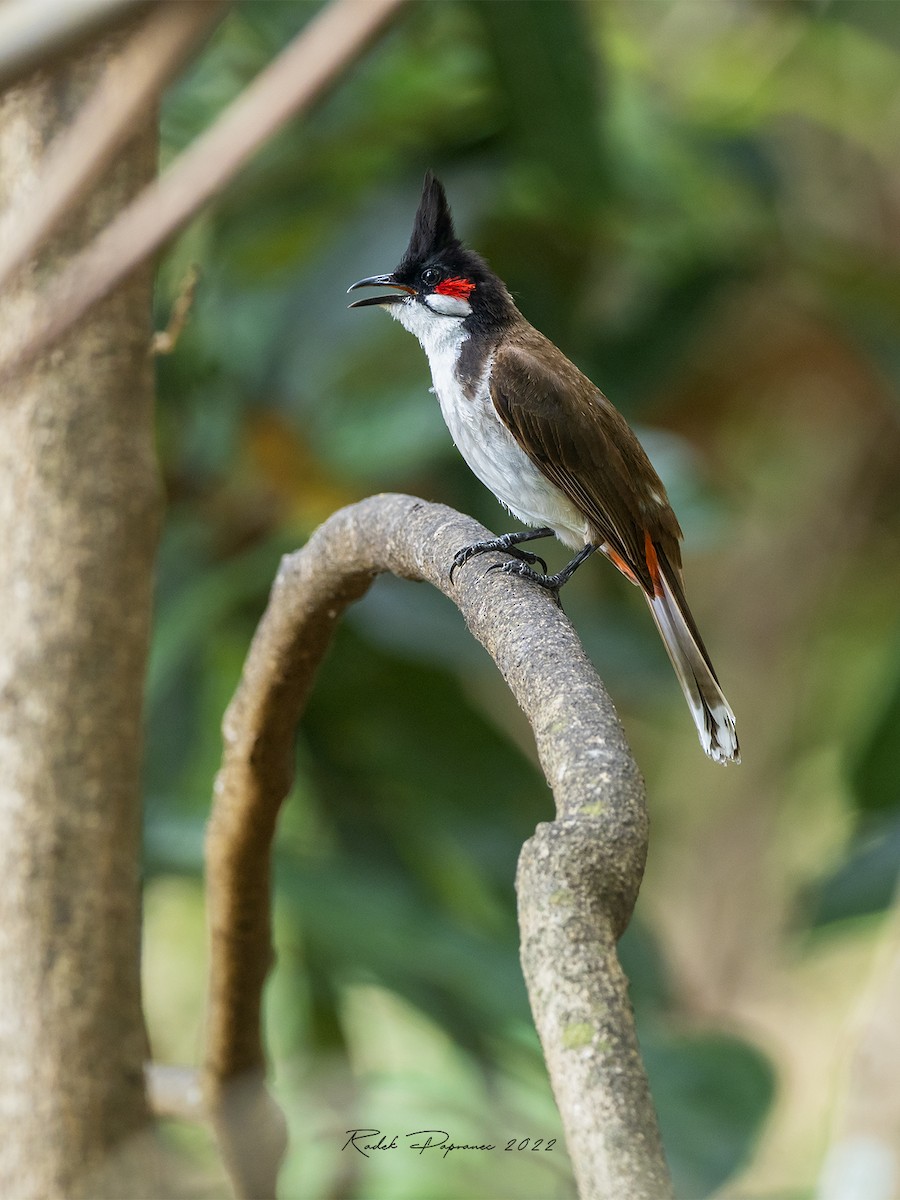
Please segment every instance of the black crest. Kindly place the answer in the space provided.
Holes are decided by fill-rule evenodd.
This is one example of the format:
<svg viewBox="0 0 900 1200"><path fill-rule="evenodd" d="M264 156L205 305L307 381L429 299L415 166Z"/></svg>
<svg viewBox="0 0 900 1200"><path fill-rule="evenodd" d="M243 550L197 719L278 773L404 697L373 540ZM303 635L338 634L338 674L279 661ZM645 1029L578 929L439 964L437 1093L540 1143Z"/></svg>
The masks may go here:
<svg viewBox="0 0 900 1200"><path fill-rule="evenodd" d="M508 291L481 256L463 245L456 235L450 209L443 185L429 170L425 177L421 199L415 217L411 238L403 258L393 274L396 281L417 287L423 267L434 266L441 270L445 277L455 275L475 283L475 288L470 297L472 312L466 321L470 330L481 326L494 333L515 318L516 310Z"/></svg>
<svg viewBox="0 0 900 1200"><path fill-rule="evenodd" d="M409 244L403 258L401 266L408 267L450 250L461 248L455 232L451 213L444 188L432 172L428 171L425 177L421 199L415 216L413 229Z"/></svg>

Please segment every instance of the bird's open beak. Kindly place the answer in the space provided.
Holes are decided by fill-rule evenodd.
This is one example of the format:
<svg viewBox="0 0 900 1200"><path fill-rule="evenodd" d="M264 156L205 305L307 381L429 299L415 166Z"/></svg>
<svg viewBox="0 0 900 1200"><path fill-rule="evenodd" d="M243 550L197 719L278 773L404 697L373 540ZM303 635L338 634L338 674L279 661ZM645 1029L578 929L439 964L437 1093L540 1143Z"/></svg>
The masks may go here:
<svg viewBox="0 0 900 1200"><path fill-rule="evenodd" d="M402 302L406 295L415 295L415 289L397 282L393 275L389 274L365 278L355 283L348 289L348 293L356 289L367 287L387 287L399 290L392 293L378 296L369 297L356 301L347 307L352 308L374 305L383 305Z"/></svg>

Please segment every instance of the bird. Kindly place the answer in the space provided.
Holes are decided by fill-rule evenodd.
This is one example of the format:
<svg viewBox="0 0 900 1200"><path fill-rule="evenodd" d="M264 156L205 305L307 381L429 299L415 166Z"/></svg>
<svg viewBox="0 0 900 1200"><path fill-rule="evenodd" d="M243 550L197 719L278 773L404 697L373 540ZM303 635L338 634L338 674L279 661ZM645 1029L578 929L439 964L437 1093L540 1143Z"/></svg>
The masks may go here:
<svg viewBox="0 0 900 1200"><path fill-rule="evenodd" d="M482 257L458 239L444 186L430 170L426 175L408 246L394 272L362 278L347 289L391 289L353 302L349 308L381 306L419 341L429 361L434 393L453 440L471 470L513 516L529 528L463 546L454 556L450 576L476 555L499 550L510 556L491 568L529 579L555 594L594 551L604 555L644 596L689 706L704 752L717 763L740 762L734 714L724 695L685 596L680 545L683 535L663 484L633 430L601 390L521 314L506 286ZM522 547L522 543L553 536L577 553L559 572L549 575L543 559Z"/></svg>

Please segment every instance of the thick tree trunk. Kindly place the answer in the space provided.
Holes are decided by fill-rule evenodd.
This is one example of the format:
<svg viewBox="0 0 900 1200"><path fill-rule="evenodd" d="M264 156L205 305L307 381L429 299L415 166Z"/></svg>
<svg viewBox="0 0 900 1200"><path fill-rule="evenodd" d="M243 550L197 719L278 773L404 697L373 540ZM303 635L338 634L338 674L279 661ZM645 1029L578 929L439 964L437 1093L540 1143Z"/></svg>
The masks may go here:
<svg viewBox="0 0 900 1200"><path fill-rule="evenodd" d="M152 570L161 506L152 435L152 370L149 358L151 271L145 266L29 371L0 388L0 1130L0 1195L20 1200L160 1194L142 1149L137 1172L133 1155L148 1121L142 1070L145 1051L139 993L139 779L142 688L150 618ZM33 185L48 143L68 122L118 43L110 40L25 81L0 98L0 202L8 203ZM87 203L69 217L60 234L0 297L0 351L8 352L34 313L40 284L56 271L155 173L156 114L148 111L146 126L127 146Z"/></svg>

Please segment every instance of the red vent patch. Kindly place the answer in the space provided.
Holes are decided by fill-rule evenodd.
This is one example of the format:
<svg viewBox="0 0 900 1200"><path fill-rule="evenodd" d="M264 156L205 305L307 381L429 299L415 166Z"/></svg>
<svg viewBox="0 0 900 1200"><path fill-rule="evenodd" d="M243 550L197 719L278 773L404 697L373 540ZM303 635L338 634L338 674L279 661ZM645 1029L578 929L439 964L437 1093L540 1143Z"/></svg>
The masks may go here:
<svg viewBox="0 0 900 1200"><path fill-rule="evenodd" d="M436 285L434 289L435 293L466 301L476 285L465 278L457 277L453 277L445 280Z"/></svg>

